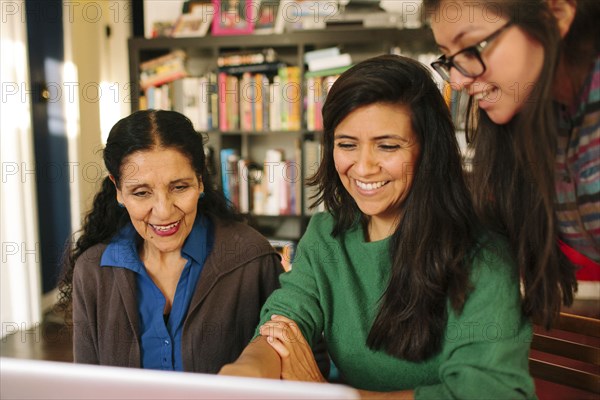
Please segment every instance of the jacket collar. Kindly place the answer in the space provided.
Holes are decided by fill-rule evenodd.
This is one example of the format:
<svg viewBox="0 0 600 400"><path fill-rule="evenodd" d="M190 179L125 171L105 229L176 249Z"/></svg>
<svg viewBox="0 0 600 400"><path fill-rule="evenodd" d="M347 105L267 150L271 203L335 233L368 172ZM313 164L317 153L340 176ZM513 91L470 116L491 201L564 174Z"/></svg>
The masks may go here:
<svg viewBox="0 0 600 400"><path fill-rule="evenodd" d="M116 284L124 306L126 315L131 327L132 331L135 332L135 339L137 343L139 336L139 317L137 305L137 294L136 277L133 271L123 268L112 268L112 270L115 275ZM133 346L129 356L129 365L134 365L141 366L141 358L139 352L139 346Z"/></svg>
<svg viewBox="0 0 600 400"><path fill-rule="evenodd" d="M214 232L214 243L211 251L206 261L188 310L188 315L201 305L201 304L222 276L227 274L244 265L254 259L274 252L273 248L270 246L266 240L260 242L253 240L248 236L244 234L249 228L239 223L229 223L213 220Z"/></svg>

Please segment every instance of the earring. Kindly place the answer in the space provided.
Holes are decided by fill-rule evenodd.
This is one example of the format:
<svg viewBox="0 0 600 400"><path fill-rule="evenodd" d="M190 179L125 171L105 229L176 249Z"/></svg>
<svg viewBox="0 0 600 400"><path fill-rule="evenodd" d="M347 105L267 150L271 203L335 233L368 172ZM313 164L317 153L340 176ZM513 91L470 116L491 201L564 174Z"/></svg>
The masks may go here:
<svg viewBox="0 0 600 400"><path fill-rule="evenodd" d="M118 202L118 206L121 208L125 208L124 204L120 202Z"/></svg>
<svg viewBox="0 0 600 400"><path fill-rule="evenodd" d="M201 192L199 199L200 198L201 199L205 197L205 192Z"/></svg>

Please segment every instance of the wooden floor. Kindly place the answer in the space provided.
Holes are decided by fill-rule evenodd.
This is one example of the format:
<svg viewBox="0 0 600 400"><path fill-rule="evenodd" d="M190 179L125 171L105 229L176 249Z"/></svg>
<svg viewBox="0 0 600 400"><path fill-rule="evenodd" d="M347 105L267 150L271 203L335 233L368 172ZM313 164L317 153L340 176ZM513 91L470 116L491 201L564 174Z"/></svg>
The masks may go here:
<svg viewBox="0 0 600 400"><path fill-rule="evenodd" d="M66 326L57 318L52 315L48 315L41 324L34 329L29 331L21 331L7 336L0 341L0 356L5 357L42 360L71 362L73 361L72 340L71 330Z"/></svg>

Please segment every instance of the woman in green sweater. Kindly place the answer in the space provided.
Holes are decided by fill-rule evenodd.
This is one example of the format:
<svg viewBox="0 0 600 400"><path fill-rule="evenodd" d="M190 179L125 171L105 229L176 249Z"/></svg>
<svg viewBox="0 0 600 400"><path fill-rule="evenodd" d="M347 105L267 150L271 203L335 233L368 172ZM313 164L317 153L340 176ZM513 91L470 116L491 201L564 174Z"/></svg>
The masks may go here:
<svg viewBox="0 0 600 400"><path fill-rule="evenodd" d="M329 212L315 215L299 244L291 272L280 276L282 287L271 295L262 310L260 336L248 345L236 363L225 366L220 373L323 382L309 347L322 335L344 382L358 389L365 398L535 398L533 382L528 372L528 353L532 324L521 314L518 272L505 240L482 231L477 222L462 171L460 154L448 109L428 70L416 61L389 54L364 61L344 73L331 88L323 109L324 133L322 163L310 183L318 188L317 202L323 202Z"/></svg>

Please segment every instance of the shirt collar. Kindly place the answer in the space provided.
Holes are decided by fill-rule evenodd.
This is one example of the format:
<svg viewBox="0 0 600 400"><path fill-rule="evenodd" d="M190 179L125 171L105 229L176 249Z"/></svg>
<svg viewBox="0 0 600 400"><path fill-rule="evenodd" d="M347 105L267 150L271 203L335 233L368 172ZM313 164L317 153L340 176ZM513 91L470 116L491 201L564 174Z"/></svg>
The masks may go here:
<svg viewBox="0 0 600 400"><path fill-rule="evenodd" d="M202 215L198 214L195 220L194 225L182 248L182 255L186 255L193 259L196 263L203 264L209 251L212 246L212 225L210 219Z"/></svg>
<svg viewBox="0 0 600 400"><path fill-rule="evenodd" d="M581 117L585 114L587 104L597 101L593 96L594 91L597 90L597 83L600 76L600 54L598 54L594 61L593 66L578 94L574 103L570 105L563 104L559 102L555 102L564 110L561 116L561 122L567 119L575 120Z"/></svg>
<svg viewBox="0 0 600 400"><path fill-rule="evenodd" d="M139 257L137 249L137 243L139 243L139 236L130 221L125 226L118 231L104 251L101 258L100 263L101 266L123 267L129 269L139 272L143 265Z"/></svg>
<svg viewBox="0 0 600 400"><path fill-rule="evenodd" d="M100 262L100 266L123 267L138 272L143 268L143 263L141 262L137 248L140 238L132 224L129 221L124 227L120 229L110 242L103 253ZM191 231L186 239L182 248L182 255L187 256L193 259L197 263L203 264L208 252L212 246L213 233L210 219L198 214Z"/></svg>

